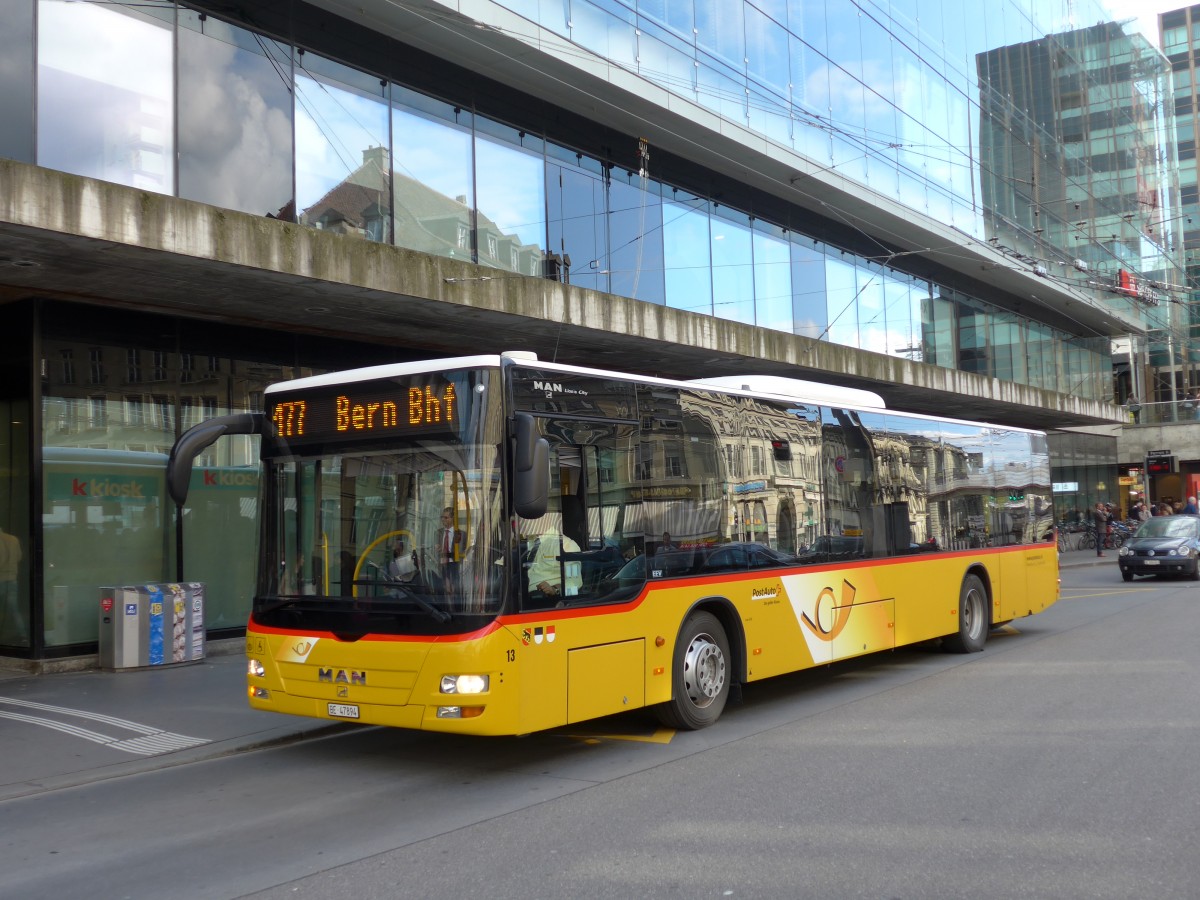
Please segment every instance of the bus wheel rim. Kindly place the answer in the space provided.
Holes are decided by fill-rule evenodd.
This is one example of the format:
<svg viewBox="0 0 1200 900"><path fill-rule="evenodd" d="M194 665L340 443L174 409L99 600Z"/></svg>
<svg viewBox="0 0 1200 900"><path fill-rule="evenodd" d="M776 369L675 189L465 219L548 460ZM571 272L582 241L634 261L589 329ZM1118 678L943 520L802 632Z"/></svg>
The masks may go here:
<svg viewBox="0 0 1200 900"><path fill-rule="evenodd" d="M964 614L966 618L966 630L971 637L976 638L983 632L985 618L983 598L979 591L972 589L968 593L964 607Z"/></svg>
<svg viewBox="0 0 1200 900"><path fill-rule="evenodd" d="M701 708L709 706L720 693L724 685L726 668L725 659L720 647L706 634L696 635L689 645L684 657L684 679L686 691L694 706Z"/></svg>

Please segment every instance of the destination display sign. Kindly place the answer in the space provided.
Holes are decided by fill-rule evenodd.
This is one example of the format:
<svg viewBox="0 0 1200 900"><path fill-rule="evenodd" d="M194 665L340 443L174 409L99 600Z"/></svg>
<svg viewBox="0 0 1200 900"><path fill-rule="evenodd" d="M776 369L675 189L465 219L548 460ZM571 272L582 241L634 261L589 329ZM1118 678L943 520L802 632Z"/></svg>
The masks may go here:
<svg viewBox="0 0 1200 900"><path fill-rule="evenodd" d="M440 375L423 374L419 376L320 387L296 391L282 391L270 394L266 412L276 437L289 445L319 444L361 439L380 439L435 435L452 436L458 433L461 414L456 384Z"/></svg>

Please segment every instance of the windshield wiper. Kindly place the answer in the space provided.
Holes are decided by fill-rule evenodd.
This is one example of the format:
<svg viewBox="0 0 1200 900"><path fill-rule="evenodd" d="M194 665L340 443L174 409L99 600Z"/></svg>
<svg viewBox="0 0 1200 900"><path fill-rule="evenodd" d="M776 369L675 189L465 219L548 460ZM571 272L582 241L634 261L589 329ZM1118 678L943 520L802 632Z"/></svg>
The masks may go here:
<svg viewBox="0 0 1200 900"><path fill-rule="evenodd" d="M370 582L374 584L382 584L390 599L405 599L410 600L426 613L440 623L444 623L450 621L452 617L449 613L435 606L406 584L397 580L374 563L368 562L369 565L382 575L382 582Z"/></svg>
<svg viewBox="0 0 1200 900"><path fill-rule="evenodd" d="M268 613L276 611L292 605L303 600L310 600L314 598L306 596L302 597L294 596L292 597L279 597L274 601L270 603L259 604L255 608L255 612L260 613Z"/></svg>

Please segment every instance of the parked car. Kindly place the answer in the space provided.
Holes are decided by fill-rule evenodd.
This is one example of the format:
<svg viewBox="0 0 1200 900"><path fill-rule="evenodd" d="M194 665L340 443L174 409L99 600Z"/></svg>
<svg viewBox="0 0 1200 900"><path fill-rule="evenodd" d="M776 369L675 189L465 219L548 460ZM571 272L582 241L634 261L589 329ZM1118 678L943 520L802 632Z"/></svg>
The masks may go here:
<svg viewBox="0 0 1200 900"><path fill-rule="evenodd" d="M1185 575L1194 580L1200 580L1200 516L1194 515L1156 516L1144 522L1119 550L1118 562L1123 579L1128 583L1136 575Z"/></svg>
<svg viewBox="0 0 1200 900"><path fill-rule="evenodd" d="M863 538L859 536L820 535L806 548L797 555L797 562L807 565L859 558L863 555Z"/></svg>
<svg viewBox="0 0 1200 900"><path fill-rule="evenodd" d="M643 584L648 577L666 577L778 567L795 566L796 558L760 542L728 542L719 544L661 550L649 556L640 555L629 561L608 581L615 586L624 587Z"/></svg>

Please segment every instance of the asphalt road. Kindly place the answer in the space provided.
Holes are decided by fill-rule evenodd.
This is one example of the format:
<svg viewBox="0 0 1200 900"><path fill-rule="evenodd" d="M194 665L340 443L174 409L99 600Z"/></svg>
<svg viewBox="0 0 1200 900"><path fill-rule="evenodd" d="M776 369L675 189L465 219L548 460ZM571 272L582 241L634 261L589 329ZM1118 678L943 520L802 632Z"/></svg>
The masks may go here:
<svg viewBox="0 0 1200 900"><path fill-rule="evenodd" d="M1200 886L1200 586L1188 581L1122 583L1114 565L1064 571L1064 598L1049 611L992 636L984 653L964 656L911 649L751 686L715 727L698 733L664 733L644 713L616 717L579 728L515 739L461 739L371 728L0 802L0 897L275 898L803 897L1196 898Z"/></svg>

